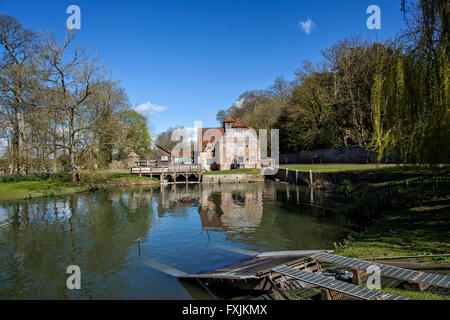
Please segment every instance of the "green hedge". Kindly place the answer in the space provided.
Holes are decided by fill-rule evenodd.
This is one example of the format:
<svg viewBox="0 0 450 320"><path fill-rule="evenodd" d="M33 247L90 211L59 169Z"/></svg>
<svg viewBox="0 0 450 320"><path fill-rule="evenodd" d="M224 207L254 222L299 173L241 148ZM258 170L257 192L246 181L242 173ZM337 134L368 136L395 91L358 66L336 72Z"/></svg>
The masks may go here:
<svg viewBox="0 0 450 320"><path fill-rule="evenodd" d="M47 180L51 178L59 178L63 177L63 175L57 174L49 174L45 173L43 174L39 174L19 175L4 175L0 176L0 183L11 182L32 181L42 181Z"/></svg>

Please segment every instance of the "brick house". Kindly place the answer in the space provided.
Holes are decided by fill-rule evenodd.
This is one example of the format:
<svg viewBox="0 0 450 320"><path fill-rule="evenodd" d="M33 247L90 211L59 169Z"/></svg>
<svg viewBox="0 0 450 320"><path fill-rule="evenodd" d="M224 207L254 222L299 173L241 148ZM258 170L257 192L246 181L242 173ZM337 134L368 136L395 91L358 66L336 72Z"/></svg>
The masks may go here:
<svg viewBox="0 0 450 320"><path fill-rule="evenodd" d="M255 130L246 126L241 120L234 120L231 116L223 121L222 127L212 128L198 128L198 148L199 152L197 156L197 163L202 165L206 170L227 170L241 168L261 168L261 157L259 140Z"/></svg>

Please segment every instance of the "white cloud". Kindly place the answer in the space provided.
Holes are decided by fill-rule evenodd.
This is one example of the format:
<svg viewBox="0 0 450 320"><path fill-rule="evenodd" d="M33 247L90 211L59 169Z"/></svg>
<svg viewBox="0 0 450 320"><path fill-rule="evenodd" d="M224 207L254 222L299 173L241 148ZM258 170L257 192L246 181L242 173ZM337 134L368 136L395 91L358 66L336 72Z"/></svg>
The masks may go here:
<svg viewBox="0 0 450 320"><path fill-rule="evenodd" d="M196 141L197 139L197 128L189 127L182 127L184 128L180 128L174 131L175 133L176 134L172 133L176 141L177 139L178 141L179 137L183 137L183 140L186 141Z"/></svg>
<svg viewBox="0 0 450 320"><path fill-rule="evenodd" d="M313 21L309 18L306 19L308 20L299 23L299 24L304 32L308 35L310 34L314 26L314 25Z"/></svg>
<svg viewBox="0 0 450 320"><path fill-rule="evenodd" d="M134 110L146 116L150 116L154 114L166 111L168 108L164 106L157 105L150 102L146 102L135 107Z"/></svg>

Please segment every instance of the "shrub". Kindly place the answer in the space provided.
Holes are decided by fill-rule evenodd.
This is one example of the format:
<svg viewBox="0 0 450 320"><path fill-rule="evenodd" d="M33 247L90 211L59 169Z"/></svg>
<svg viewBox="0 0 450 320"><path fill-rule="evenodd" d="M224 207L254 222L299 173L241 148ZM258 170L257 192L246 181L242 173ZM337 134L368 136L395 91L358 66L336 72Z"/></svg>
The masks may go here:
<svg viewBox="0 0 450 320"><path fill-rule="evenodd" d="M79 179L81 183L92 187L95 186L107 183L108 180L106 175L98 172L90 171L82 171L84 172L79 172Z"/></svg>
<svg viewBox="0 0 450 320"><path fill-rule="evenodd" d="M0 176L0 183L12 182L31 181L42 181L47 180L51 178L59 178L63 176L59 174L51 174L45 173L43 174L39 174L19 175L6 175Z"/></svg>

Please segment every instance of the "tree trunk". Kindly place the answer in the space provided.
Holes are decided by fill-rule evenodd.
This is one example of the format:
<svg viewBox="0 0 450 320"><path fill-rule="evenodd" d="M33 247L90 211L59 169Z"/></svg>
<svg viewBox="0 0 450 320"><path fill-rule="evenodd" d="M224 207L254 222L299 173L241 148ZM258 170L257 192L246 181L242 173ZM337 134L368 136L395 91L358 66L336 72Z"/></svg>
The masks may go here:
<svg viewBox="0 0 450 320"><path fill-rule="evenodd" d="M74 184L78 184L78 178L77 171L75 163L75 140L74 119L74 110L72 107L70 110L69 131L69 155L70 159L71 175L71 179Z"/></svg>

